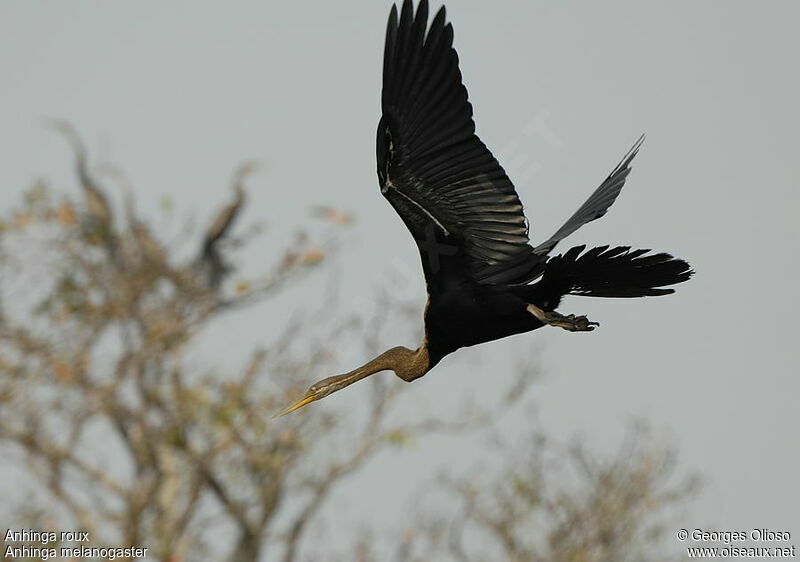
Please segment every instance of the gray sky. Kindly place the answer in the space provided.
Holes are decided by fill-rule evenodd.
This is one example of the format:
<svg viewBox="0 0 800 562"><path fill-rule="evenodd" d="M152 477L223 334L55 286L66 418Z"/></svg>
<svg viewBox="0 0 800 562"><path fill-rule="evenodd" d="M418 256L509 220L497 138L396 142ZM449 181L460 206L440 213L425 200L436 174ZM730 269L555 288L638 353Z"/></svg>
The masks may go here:
<svg viewBox="0 0 800 562"><path fill-rule="evenodd" d="M723 530L767 527L800 535L797 477L800 472L797 295L800 194L797 132L800 128L797 24L800 8L797 2L519 2L451 1L447 8L480 135L505 166L526 206L533 241L544 239L584 200L643 131L649 135L622 195L606 217L581 229L564 244L628 244L668 251L689 260L698 274L669 298L627 301L567 299L561 310L587 314L603 326L589 335L546 329L458 353L411 388L408 416L439 408L437 398L460 386L459 396L484 396L512 357L540 348L546 376L534 390L543 427L561 437L581 433L602 448L616 443L628 418L643 415L675 437L684 466L702 471L709 483L681 526ZM370 294L396 268L411 272L410 292L425 300L417 254L409 235L378 191L374 170L374 135L379 112L380 64L388 2L190 2L51 2L6 0L0 4L0 153L0 205L9 206L36 177L51 178L58 188L75 189L65 142L43 128L44 117L64 117L79 127L96 155L121 165L150 209L165 195L203 219L226 195L232 168L247 157L261 160L265 170L251 181L250 220L264 219L270 227L262 245L246 255L252 269L305 219L311 203L329 203L356 212L358 219L337 262L344 304ZM446 461L468 466L482 456L475 442L448 441L450 448L427 444L383 456L335 499L353 518L392 523L426 473ZM318 291L325 279L316 279L221 331L211 352L244 349L278 331L283 313L308 304L306 291ZM341 405L367 396L354 387L329 399ZM523 434L524 417L507 421L507 432Z"/></svg>

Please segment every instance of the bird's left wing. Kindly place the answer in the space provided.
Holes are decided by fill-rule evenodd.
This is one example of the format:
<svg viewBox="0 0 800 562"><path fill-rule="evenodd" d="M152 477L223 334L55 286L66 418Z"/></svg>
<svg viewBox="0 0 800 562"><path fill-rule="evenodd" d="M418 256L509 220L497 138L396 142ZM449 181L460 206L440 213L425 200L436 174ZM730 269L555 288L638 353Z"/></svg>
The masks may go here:
<svg viewBox="0 0 800 562"><path fill-rule="evenodd" d="M451 248L460 258L472 280L479 283L517 283L527 281L545 258L536 255L529 244L527 223L520 200L504 170L476 134L466 89L462 83L457 54L453 47L453 28L445 19L444 6L436 14L427 33L428 7L426 0L420 2L415 16L411 0L405 0L399 18L396 6L392 8L387 26L383 73L382 114L377 133L377 168L382 193L396 209L416 240L426 262L424 253L430 249L431 233L436 234L437 247ZM429 283L436 272L426 266L425 272Z"/></svg>

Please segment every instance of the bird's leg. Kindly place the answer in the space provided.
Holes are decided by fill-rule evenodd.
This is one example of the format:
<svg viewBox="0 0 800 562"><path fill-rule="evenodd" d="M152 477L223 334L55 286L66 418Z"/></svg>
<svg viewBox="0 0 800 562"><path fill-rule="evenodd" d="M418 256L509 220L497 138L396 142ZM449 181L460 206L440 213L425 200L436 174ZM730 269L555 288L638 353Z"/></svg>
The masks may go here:
<svg viewBox="0 0 800 562"><path fill-rule="evenodd" d="M547 312L533 304L529 304L526 309L543 323L548 325L560 327L568 331L592 331L599 323L589 321L586 316L576 316L572 314L566 316L554 311Z"/></svg>

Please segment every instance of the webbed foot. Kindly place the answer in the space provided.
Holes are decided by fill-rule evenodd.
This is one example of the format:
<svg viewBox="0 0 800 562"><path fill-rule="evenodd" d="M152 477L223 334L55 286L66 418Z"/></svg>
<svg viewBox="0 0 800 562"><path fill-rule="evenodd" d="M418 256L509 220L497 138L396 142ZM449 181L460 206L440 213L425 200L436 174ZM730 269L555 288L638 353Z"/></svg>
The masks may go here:
<svg viewBox="0 0 800 562"><path fill-rule="evenodd" d="M571 332L580 331L593 331L600 323L589 321L585 315L577 316L573 314L567 315L563 315L555 311L546 312L532 304L528 304L527 310L543 323L549 325L559 327Z"/></svg>

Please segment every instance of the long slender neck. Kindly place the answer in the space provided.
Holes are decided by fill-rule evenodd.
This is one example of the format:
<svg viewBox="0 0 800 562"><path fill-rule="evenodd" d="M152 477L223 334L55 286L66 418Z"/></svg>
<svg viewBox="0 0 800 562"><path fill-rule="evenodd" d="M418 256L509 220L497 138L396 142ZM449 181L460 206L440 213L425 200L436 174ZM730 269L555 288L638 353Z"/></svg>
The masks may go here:
<svg viewBox="0 0 800 562"><path fill-rule="evenodd" d="M425 341L417 350L411 350L402 346L393 347L362 366L348 373L333 378L339 379L342 388L378 372L386 370L390 370L405 381L409 382L424 375L429 370L429 357Z"/></svg>
<svg viewBox="0 0 800 562"><path fill-rule="evenodd" d="M413 351L404 347L393 347L364 365L348 373L323 379L310 387L305 396L277 414L276 417L288 414L312 402L327 396L375 373L386 370L393 370L397 376L408 382L412 381L424 375L431 368L426 340L417 350Z"/></svg>

